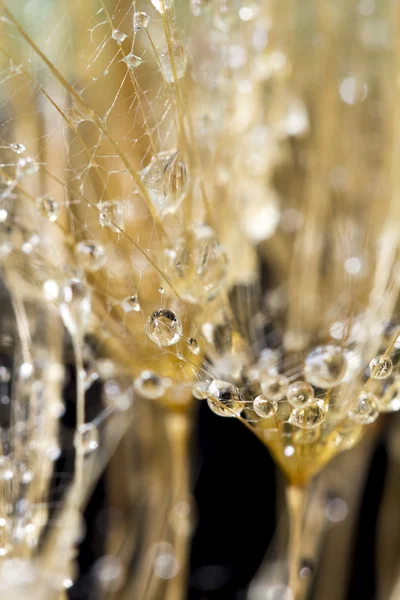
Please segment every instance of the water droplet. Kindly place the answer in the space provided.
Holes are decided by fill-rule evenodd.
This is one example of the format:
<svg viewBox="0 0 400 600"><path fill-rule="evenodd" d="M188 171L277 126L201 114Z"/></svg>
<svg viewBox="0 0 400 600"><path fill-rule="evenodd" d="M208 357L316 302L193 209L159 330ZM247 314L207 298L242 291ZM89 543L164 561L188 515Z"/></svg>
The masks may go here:
<svg viewBox="0 0 400 600"><path fill-rule="evenodd" d="M165 392L172 382L168 378L164 378L149 370L144 370L134 382L134 388L137 393L143 397L149 399L157 399L163 396Z"/></svg>
<svg viewBox="0 0 400 600"><path fill-rule="evenodd" d="M123 309L126 313L133 311L138 312L142 309L141 308L137 295L131 295L133 296L129 296L123 300L121 305Z"/></svg>
<svg viewBox="0 0 400 600"><path fill-rule="evenodd" d="M97 240L85 240L78 243L75 248L75 252L77 259L78 265L87 271L94 272L100 269L104 266L106 259L104 248Z"/></svg>
<svg viewBox="0 0 400 600"><path fill-rule="evenodd" d="M311 351L307 356L305 360L304 371L306 378L312 385L325 389L337 386L342 380L346 372L347 364L346 356L340 347L332 345L327 345L318 347Z"/></svg>
<svg viewBox="0 0 400 600"><path fill-rule="evenodd" d="M47 218L49 221L54 222L57 220L60 212L60 208L58 203L55 199L50 196L38 197L36 201L36 206L38 211L42 216Z"/></svg>
<svg viewBox="0 0 400 600"><path fill-rule="evenodd" d="M183 299L191 303L201 303L215 298L222 288L227 272L227 259L223 247L219 244L214 232L210 227L203 225L192 227L183 237L177 239L174 248L165 250L165 269Z"/></svg>
<svg viewBox="0 0 400 600"><path fill-rule="evenodd" d="M172 311L168 309L162 308L153 312L151 316L147 319L146 326L146 332L149 338L155 343L160 346L169 346L177 343L182 338L182 324L178 316Z"/></svg>
<svg viewBox="0 0 400 600"><path fill-rule="evenodd" d="M140 30L146 29L148 26L150 19L149 15L145 12L140 12L138 11L134 13L133 24L134 33Z"/></svg>
<svg viewBox="0 0 400 600"><path fill-rule="evenodd" d="M194 338L190 338L188 341L188 346L192 353L196 355L198 355L200 351L200 348L198 343L196 339Z"/></svg>
<svg viewBox="0 0 400 600"><path fill-rule="evenodd" d="M215 380L209 385L207 402L210 409L219 416L226 417L233 417L240 414L244 407L244 402L241 397L238 388L231 383L219 380Z"/></svg>
<svg viewBox="0 0 400 600"><path fill-rule="evenodd" d="M143 61L143 59L133 53L130 53L124 57L123 60L126 64L129 69L136 69Z"/></svg>
<svg viewBox="0 0 400 600"><path fill-rule="evenodd" d="M277 375L269 378L261 382L261 389L264 395L270 399L276 401L284 398L288 389L288 379L283 376Z"/></svg>
<svg viewBox="0 0 400 600"><path fill-rule="evenodd" d="M123 229L123 219L122 208L119 202L114 202L104 201L98 203L97 207L100 212L99 215L99 222L102 227L106 227L115 232L120 234L120 230Z"/></svg>
<svg viewBox="0 0 400 600"><path fill-rule="evenodd" d="M155 575L161 579L166 580L174 578L177 574L179 570L179 563L172 551L172 546L171 548L171 552L165 553L160 553L154 561L153 567Z"/></svg>
<svg viewBox="0 0 400 600"><path fill-rule="evenodd" d="M163 13L167 10L173 7L174 0L151 0L152 5L155 7L158 12Z"/></svg>
<svg viewBox="0 0 400 600"><path fill-rule="evenodd" d="M192 388L192 393L194 397L195 398L199 400L203 400L207 399L210 383L209 381L203 382L204 381L199 381L194 384Z"/></svg>
<svg viewBox="0 0 400 600"><path fill-rule="evenodd" d="M0 481L9 481L13 479L15 473L15 469L14 464L9 458L2 456L4 457L0 457Z"/></svg>
<svg viewBox="0 0 400 600"><path fill-rule="evenodd" d="M82 376L84 383L84 389L87 390L99 379L99 375L96 369L95 364L93 360L91 360L85 367L83 371Z"/></svg>
<svg viewBox="0 0 400 600"><path fill-rule="evenodd" d="M9 368L5 366L0 366L0 383L6 383L10 381L11 376L11 372Z"/></svg>
<svg viewBox="0 0 400 600"><path fill-rule="evenodd" d="M90 454L96 450L99 446L99 432L96 426L92 423L85 423L78 428L75 435L75 447L78 453L80 453L86 456Z"/></svg>
<svg viewBox="0 0 400 600"><path fill-rule="evenodd" d="M127 387L115 379L111 379L106 381L103 388L103 396L106 405L111 407L115 410L122 412L127 410L132 406L133 398L131 385Z"/></svg>
<svg viewBox="0 0 400 600"><path fill-rule="evenodd" d="M179 150L173 149L172 150L160 152L153 156L148 166L138 172L141 179L146 186L150 197L155 207L161 216L174 212L178 209L188 190L188 174L186 164Z"/></svg>
<svg viewBox="0 0 400 600"><path fill-rule="evenodd" d="M255 412L259 417L264 418L270 418L276 414L278 407L278 405L276 401L270 398L263 394L256 397L254 401L253 406Z"/></svg>
<svg viewBox="0 0 400 600"><path fill-rule="evenodd" d="M15 153L18 154L22 154L26 149L24 145L22 144L16 143L14 143L10 145L10 149Z"/></svg>
<svg viewBox="0 0 400 600"><path fill-rule="evenodd" d="M178 80L184 77L187 65L187 58L183 46L177 42L174 42L171 47L172 57L171 61L170 49L166 48L160 52L159 56L163 75L165 80L170 84L175 83L175 78Z"/></svg>
<svg viewBox="0 0 400 600"><path fill-rule="evenodd" d="M325 507L325 512L327 519L333 523L337 523L345 520L348 514L348 507L346 503L343 499L336 497L331 497L328 501Z"/></svg>
<svg viewBox="0 0 400 600"><path fill-rule="evenodd" d="M309 579L313 576L315 570L315 566L314 563L309 560L305 559L302 559L301 562L299 572L300 578L304 580Z"/></svg>
<svg viewBox="0 0 400 600"><path fill-rule="evenodd" d="M378 356L371 360L369 367L370 367L371 374L371 378L379 380L388 378L391 374L393 369L393 365L392 361L389 356L381 355L383 356Z"/></svg>
<svg viewBox="0 0 400 600"><path fill-rule="evenodd" d="M288 388L287 394L287 398L290 404L295 408L301 408L308 404L314 403L314 391L311 385L304 381L297 381L290 384Z"/></svg>
<svg viewBox="0 0 400 600"><path fill-rule="evenodd" d="M32 175L36 173L39 169L39 167L30 156L25 158L20 158L17 163L16 170L16 179L19 180Z"/></svg>
<svg viewBox="0 0 400 600"><path fill-rule="evenodd" d="M112 39L114 39L118 44L122 44L123 42L128 36L124 33L117 29L116 29L112 31Z"/></svg>
<svg viewBox="0 0 400 600"><path fill-rule="evenodd" d="M94 566L94 571L97 579L102 589L107 593L117 592L121 587L124 581L124 570L122 562L115 556L110 555L108 556L104 556L97 560Z"/></svg>
<svg viewBox="0 0 400 600"><path fill-rule="evenodd" d="M325 414L318 404L311 404L305 407L293 410L290 418L290 422L298 427L306 429L312 429L322 424L325 418Z"/></svg>
<svg viewBox="0 0 400 600"><path fill-rule="evenodd" d="M358 77L351 76L344 79L341 83L339 89L340 97L346 104L350 105L354 105L360 102L364 101L368 93L368 88L367 84Z"/></svg>
<svg viewBox="0 0 400 600"><path fill-rule="evenodd" d="M86 288L80 279L74 278L66 281L61 287L59 292L60 312L65 325L71 334L76 332L85 328L90 317L91 305L91 298L90 289Z"/></svg>
<svg viewBox="0 0 400 600"><path fill-rule="evenodd" d="M365 391L362 391L359 396L357 400L356 405L349 411L348 415L350 419L358 423L363 424L369 424L373 422L378 418L379 414L379 406L377 397L373 393Z"/></svg>

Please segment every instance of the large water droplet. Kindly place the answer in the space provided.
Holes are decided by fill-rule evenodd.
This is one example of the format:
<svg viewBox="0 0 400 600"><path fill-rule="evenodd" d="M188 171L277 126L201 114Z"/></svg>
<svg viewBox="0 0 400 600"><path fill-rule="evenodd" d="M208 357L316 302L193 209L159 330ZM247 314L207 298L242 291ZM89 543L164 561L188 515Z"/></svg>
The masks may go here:
<svg viewBox="0 0 400 600"><path fill-rule="evenodd" d="M134 390L141 396L148 399L157 399L163 396L165 392L171 384L171 381L167 378L161 377L152 371L144 370L134 382Z"/></svg>
<svg viewBox="0 0 400 600"><path fill-rule="evenodd" d="M135 32L147 28L150 20L148 13L138 11L134 13L133 24L133 28Z"/></svg>
<svg viewBox="0 0 400 600"><path fill-rule="evenodd" d="M152 5L155 7L158 12L163 13L167 10L173 7L174 0L151 0Z"/></svg>
<svg viewBox="0 0 400 600"><path fill-rule="evenodd" d="M312 429L319 426L323 423L325 417L325 413L318 404L311 404L305 407L293 410L290 419L290 423L298 427L306 429Z"/></svg>
<svg viewBox="0 0 400 600"><path fill-rule="evenodd" d="M379 414L379 406L377 397L373 393L365 391L362 391L358 398L356 403L354 407L349 411L348 415L350 419L358 423L363 424L369 424L373 422L378 418Z"/></svg>
<svg viewBox="0 0 400 600"><path fill-rule="evenodd" d="M232 384L231 383L219 380L215 380L209 385L207 402L210 409L219 416L226 417L233 417L240 414L244 407L244 402L237 387Z"/></svg>
<svg viewBox="0 0 400 600"><path fill-rule="evenodd" d="M203 225L195 226L182 237L177 239L174 248L165 250L165 269L183 299L191 303L201 303L215 298L223 285L227 271L227 259L223 247L219 244L214 232L210 227Z"/></svg>
<svg viewBox="0 0 400 600"><path fill-rule="evenodd" d="M339 385L345 374L347 366L347 362L346 357L343 351L340 347L332 345L321 346L316 348L308 354L305 360L304 371L307 380L314 386L326 389Z"/></svg>
<svg viewBox="0 0 400 600"><path fill-rule="evenodd" d="M133 53L130 53L124 57L123 60L126 64L129 69L136 69L143 61L143 59Z"/></svg>
<svg viewBox="0 0 400 600"><path fill-rule="evenodd" d="M288 379L283 376L278 375L276 376L270 377L265 380L261 382L261 388L264 395L270 399L275 401L280 400L285 397L288 387Z"/></svg>
<svg viewBox="0 0 400 600"><path fill-rule="evenodd" d="M166 48L159 53L162 72L165 80L171 84L184 77L187 65L187 58L183 46L177 42L174 42L170 48Z"/></svg>
<svg viewBox="0 0 400 600"><path fill-rule="evenodd" d="M178 209L188 190L188 174L186 164L180 152L173 148L172 150L160 152L153 156L148 166L140 171L139 175L146 187L149 195L158 213L162 216L168 213L173 213Z"/></svg>
<svg viewBox="0 0 400 600"><path fill-rule="evenodd" d="M287 398L290 404L295 408L301 408L308 404L314 403L314 391L311 385L304 381L297 381L290 384L287 393Z"/></svg>
<svg viewBox="0 0 400 600"><path fill-rule="evenodd" d="M391 374L393 369L393 365L392 361L389 356L381 355L383 356L378 356L371 360L369 367L370 367L371 374L371 378L379 380L388 378Z"/></svg>
<svg viewBox="0 0 400 600"><path fill-rule="evenodd" d="M75 252L77 260L79 266L88 271L93 272L99 270L104 266L106 258L104 248L97 240L85 240L78 243L75 248Z"/></svg>
<svg viewBox="0 0 400 600"><path fill-rule="evenodd" d="M276 401L270 398L263 394L256 397L254 401L253 406L255 412L259 417L264 418L270 418L276 414L278 407L278 405Z"/></svg>
<svg viewBox="0 0 400 600"><path fill-rule="evenodd" d="M153 342L160 346L169 346L177 343L182 338L182 324L178 316L172 311L164 307L153 312L151 316L147 319L146 326L146 333Z"/></svg>
<svg viewBox="0 0 400 600"><path fill-rule="evenodd" d="M123 32L117 29L114 29L112 33L112 37L118 44L122 44L123 42L127 37L127 35Z"/></svg>

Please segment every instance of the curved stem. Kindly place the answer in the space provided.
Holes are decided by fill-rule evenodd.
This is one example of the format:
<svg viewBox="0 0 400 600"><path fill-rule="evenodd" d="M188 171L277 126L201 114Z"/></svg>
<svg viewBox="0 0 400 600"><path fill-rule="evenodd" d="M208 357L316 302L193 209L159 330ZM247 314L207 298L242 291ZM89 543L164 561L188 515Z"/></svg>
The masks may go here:
<svg viewBox="0 0 400 600"><path fill-rule="evenodd" d="M308 488L288 484L286 491L289 519L289 531L288 562L289 585L293 594L293 600L300 600L300 582L299 577L301 553L301 544L303 531L304 517L305 509L308 497Z"/></svg>

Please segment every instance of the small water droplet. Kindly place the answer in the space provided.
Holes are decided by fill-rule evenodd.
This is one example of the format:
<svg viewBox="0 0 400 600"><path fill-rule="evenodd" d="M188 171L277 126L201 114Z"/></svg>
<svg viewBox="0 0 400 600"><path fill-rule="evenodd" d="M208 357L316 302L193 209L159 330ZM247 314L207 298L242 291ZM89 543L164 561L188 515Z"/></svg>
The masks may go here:
<svg viewBox="0 0 400 600"><path fill-rule="evenodd" d="M369 424L373 422L378 418L379 414L379 405L377 397L373 393L365 391L362 391L357 399L355 406L349 411L348 415L350 419L358 423L363 424Z"/></svg>
<svg viewBox="0 0 400 600"><path fill-rule="evenodd" d="M371 378L379 380L388 378L391 374L393 370L393 365L392 361L389 356L381 355L383 356L378 356L371 360L369 367L370 367L371 374Z"/></svg>
<svg viewBox="0 0 400 600"><path fill-rule="evenodd" d="M140 30L146 29L148 26L150 19L149 15L145 12L142 12L138 11L134 13L133 24L134 33Z"/></svg>
<svg viewBox="0 0 400 600"><path fill-rule="evenodd" d="M158 291L159 291L160 294L164 294L165 291L163 287L159 287Z"/></svg>
<svg viewBox="0 0 400 600"><path fill-rule="evenodd" d="M196 355L198 355L200 351L200 348L198 343L196 339L194 338L190 338L188 341L188 346L192 353Z"/></svg>
<svg viewBox="0 0 400 600"><path fill-rule="evenodd" d="M104 266L106 259L104 248L97 240L85 240L78 243L75 248L75 252L78 265L89 272L94 272L100 269Z"/></svg>
<svg viewBox="0 0 400 600"><path fill-rule="evenodd" d="M0 481L8 481L12 480L15 474L15 467L13 461L12 462L9 458L2 456L4 457L0 457Z"/></svg>
<svg viewBox="0 0 400 600"><path fill-rule="evenodd" d="M47 218L49 221L54 222L57 220L60 212L60 208L58 203L55 199L50 196L46 196L37 198L36 203L37 208L39 212L42 216Z"/></svg>
<svg viewBox="0 0 400 600"><path fill-rule="evenodd" d="M170 84L175 83L175 77L177 80L182 79L186 71L187 63L187 58L183 46L177 42L174 42L170 48L166 48L160 52L159 56L163 75L165 80ZM171 59L170 49L172 54L172 61Z"/></svg>
<svg viewBox="0 0 400 600"><path fill-rule="evenodd" d="M318 346L308 354L305 360L304 371L307 380L314 386L326 389L339 385L345 375L347 367L347 362L345 354L340 347L332 345Z"/></svg>
<svg viewBox="0 0 400 600"><path fill-rule="evenodd" d="M278 407L277 402L270 398L265 395L261 394L255 398L253 405L253 409L258 416L262 418L270 418L276 414Z"/></svg>
<svg viewBox="0 0 400 600"><path fill-rule="evenodd" d="M60 312L65 325L70 333L74 333L85 328L89 319L91 310L91 298L90 289L84 286L81 280L77 278L73 278L66 281L60 288L59 292Z"/></svg>
<svg viewBox="0 0 400 600"><path fill-rule="evenodd" d="M309 560L305 559L302 559L300 565L299 573L300 577L300 578L304 580L309 579L313 576L315 569L314 563Z"/></svg>
<svg viewBox="0 0 400 600"><path fill-rule="evenodd" d="M219 380L213 380L209 387L207 396L207 404L212 411L219 416L226 417L233 417L240 414L244 407L244 402L240 395L238 388L231 383Z"/></svg>
<svg viewBox="0 0 400 600"><path fill-rule="evenodd" d="M134 382L134 388L137 393L143 397L149 399L157 399L163 396L165 392L172 382L168 378L164 378L149 370L144 370Z"/></svg>
<svg viewBox="0 0 400 600"><path fill-rule="evenodd" d="M99 446L99 432L96 426L92 423L86 423L77 428L75 436L75 447L77 451L85 456L89 455L96 450Z"/></svg>
<svg viewBox="0 0 400 600"><path fill-rule="evenodd" d="M126 64L129 69L136 69L143 61L143 59L133 53L130 53L124 57L123 60Z"/></svg>
<svg viewBox="0 0 400 600"><path fill-rule="evenodd" d="M22 154L26 149L24 145L22 144L16 143L14 143L10 145L10 149L15 153L18 154Z"/></svg>
<svg viewBox="0 0 400 600"><path fill-rule="evenodd" d="M318 404L311 404L303 408L299 408L292 411L290 419L290 423L304 429L312 429L322 424L325 418L325 413Z"/></svg>
<svg viewBox="0 0 400 600"><path fill-rule="evenodd" d="M133 296L129 296L123 300L121 305L123 309L126 313L133 311L138 312L142 309L141 308L137 295L131 295Z"/></svg>
<svg viewBox="0 0 400 600"><path fill-rule="evenodd" d="M124 33L117 29L116 29L112 31L112 39L114 39L118 44L122 44L123 42L128 36Z"/></svg>
<svg viewBox="0 0 400 600"><path fill-rule="evenodd" d="M177 343L182 338L182 324L178 316L172 311L168 309L162 308L153 312L151 316L147 319L146 326L146 332L149 338L155 343L160 346L169 346Z"/></svg>
<svg viewBox="0 0 400 600"><path fill-rule="evenodd" d="M311 385L304 381L297 381L290 384L288 388L287 394L287 398L290 404L295 408L301 408L308 404L314 403L314 391Z"/></svg>
<svg viewBox="0 0 400 600"><path fill-rule="evenodd" d="M99 211L99 224L103 227L105 227L116 233L120 233L123 228L123 220L122 207L119 202L102 201L97 204L97 207Z"/></svg>
<svg viewBox="0 0 400 600"><path fill-rule="evenodd" d="M285 397L288 387L288 380L285 376L277 375L266 379L261 382L261 389L263 393L267 397L272 400L280 400Z"/></svg>

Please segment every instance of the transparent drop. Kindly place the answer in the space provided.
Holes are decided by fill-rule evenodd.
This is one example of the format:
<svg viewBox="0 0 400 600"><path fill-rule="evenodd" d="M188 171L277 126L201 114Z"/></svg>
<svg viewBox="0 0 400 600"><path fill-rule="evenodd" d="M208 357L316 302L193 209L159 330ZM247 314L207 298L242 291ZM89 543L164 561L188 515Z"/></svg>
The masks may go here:
<svg viewBox="0 0 400 600"><path fill-rule="evenodd" d="M99 215L99 224L103 227L109 228L112 232L113 231L119 234L121 229L123 229L123 220L122 207L119 202L113 202L105 201L97 203L97 207L100 212Z"/></svg>
<svg viewBox="0 0 400 600"><path fill-rule="evenodd" d="M75 436L75 445L77 452L82 454L85 456L89 455L95 451L99 446L99 432L96 426L92 423L87 423L80 426L77 430Z"/></svg>
<svg viewBox="0 0 400 600"><path fill-rule="evenodd" d="M189 181L187 167L185 162L179 150L174 149L161 152L153 156L148 166L140 171L139 175L146 187L149 195L158 213L162 216L168 213L174 213L179 207L186 195Z"/></svg>
<svg viewBox="0 0 400 600"><path fill-rule="evenodd" d="M133 311L138 312L142 309L141 308L137 295L131 295L133 296L129 296L123 300L121 305L122 305L123 310L127 313Z"/></svg>
<svg viewBox="0 0 400 600"><path fill-rule="evenodd" d="M118 44L122 44L124 40L128 37L125 33L122 32L117 29L114 29L112 33L112 37Z"/></svg>
<svg viewBox="0 0 400 600"><path fill-rule="evenodd" d="M302 559L301 562L299 572L300 578L304 580L309 579L312 577L315 571L315 565L311 561L306 559Z"/></svg>
<svg viewBox="0 0 400 600"><path fill-rule="evenodd" d="M116 380L112 379L106 381L103 388L103 397L106 405L120 412L126 411L132 406L133 400L132 387L130 386L126 387Z"/></svg>
<svg viewBox="0 0 400 600"><path fill-rule="evenodd" d="M166 250L164 254L165 259L164 268L182 298L188 302L196 304L214 299L219 293L224 283L227 272L227 259L223 248L219 243L213 230L204 224L193 227L183 236L176 241L174 248Z"/></svg>
<svg viewBox="0 0 400 600"><path fill-rule="evenodd" d="M370 367L371 374L371 378L379 380L388 378L391 374L393 370L393 365L392 361L389 357L382 355L383 356L378 356L371 360L369 367Z"/></svg>
<svg viewBox="0 0 400 600"><path fill-rule="evenodd" d="M34 161L31 157L27 157L23 158L20 158L17 163L16 170L16 179L19 180L32 175L36 173L39 169L39 167Z"/></svg>
<svg viewBox="0 0 400 600"><path fill-rule="evenodd" d="M207 399L210 385L210 381L202 382L204 381L199 381L194 384L192 388L192 393L194 397L195 398L199 400L203 400Z"/></svg>
<svg viewBox="0 0 400 600"><path fill-rule="evenodd" d="M133 53L130 53L124 57L123 60L126 64L129 69L136 69L143 61L141 57L137 56Z"/></svg>
<svg viewBox="0 0 400 600"><path fill-rule="evenodd" d="M170 346L177 343L182 338L182 324L178 316L172 311L168 309L162 308L153 312L151 316L147 319L146 326L146 332L148 336L153 342L162 347L166 346Z"/></svg>
<svg viewBox="0 0 400 600"><path fill-rule="evenodd" d="M314 391L311 385L304 381L297 381L290 384L286 395L289 402L294 408L301 408L305 406L314 402Z"/></svg>
<svg viewBox="0 0 400 600"><path fill-rule="evenodd" d="M163 75L167 83L171 84L180 79L185 75L187 64L187 58L183 46L177 42L174 42L171 47L172 61L169 48L166 48L160 52L159 56Z"/></svg>
<svg viewBox="0 0 400 600"><path fill-rule="evenodd" d="M141 396L148 399L157 399L163 396L165 392L171 384L171 382L168 378L164 378L149 370L144 370L134 382L134 390Z"/></svg>
<svg viewBox="0 0 400 600"><path fill-rule="evenodd" d="M173 7L174 0L151 0L152 5L155 7L158 12L163 13L167 10Z"/></svg>
<svg viewBox="0 0 400 600"><path fill-rule="evenodd" d="M139 12L135 12L133 20L133 26L134 32L145 29L149 26L150 17L147 13L137 11Z"/></svg>
<svg viewBox="0 0 400 600"><path fill-rule="evenodd" d="M290 423L304 429L312 429L322 424L325 418L325 414L318 404L311 404L303 408L300 408L293 410L290 419Z"/></svg>
<svg viewBox="0 0 400 600"><path fill-rule="evenodd" d="M188 346L190 350L193 354L198 355L200 351L200 348L198 343L196 339L194 338L190 338L188 341Z"/></svg>
<svg viewBox="0 0 400 600"><path fill-rule="evenodd" d="M15 243L16 247L18 245L23 253L27 254L31 254L36 247L40 243L40 238L38 234L28 231L24 230L19 232L19 240Z"/></svg>
<svg viewBox="0 0 400 600"><path fill-rule="evenodd" d="M91 310L91 298L90 289L86 288L80 279L75 278L66 281L61 287L59 291L60 312L65 325L71 334L75 334L79 330L84 329L88 322Z"/></svg>
<svg viewBox="0 0 400 600"><path fill-rule="evenodd" d="M9 368L4 366L0 366L0 383L6 383L10 381L11 376L11 372Z"/></svg>
<svg viewBox="0 0 400 600"><path fill-rule="evenodd" d="M82 376L84 384L84 389L87 390L99 379L99 375L96 369L94 361L91 361L85 368L83 371Z"/></svg>
<svg viewBox="0 0 400 600"><path fill-rule="evenodd" d="M80 267L90 272L94 272L100 269L104 266L106 259L104 248L100 243L95 240L85 240L78 243L75 248L75 253L79 267Z"/></svg>
<svg viewBox="0 0 400 600"><path fill-rule="evenodd" d="M288 389L288 379L283 376L278 375L269 378L261 382L261 389L264 395L268 397L269 399L277 401L285 397Z"/></svg>
<svg viewBox="0 0 400 600"><path fill-rule="evenodd" d="M26 149L24 145L22 144L16 143L14 143L10 145L10 149L16 154L22 154Z"/></svg>
<svg viewBox="0 0 400 600"><path fill-rule="evenodd" d="M307 356L305 360L304 371L307 380L314 386L326 389L339 385L345 375L347 366L347 360L344 352L340 347L332 345L327 345L318 347L311 351Z"/></svg>
<svg viewBox="0 0 400 600"><path fill-rule="evenodd" d="M253 404L253 408L255 412L259 417L264 418L270 418L272 417L277 413L278 405L276 401L271 399L266 396L262 394L256 397Z"/></svg>
<svg viewBox="0 0 400 600"><path fill-rule="evenodd" d="M42 216L47 218L49 221L53 222L57 220L60 212L60 208L58 203L55 199L50 196L38 197L36 201L36 206L39 212Z"/></svg>
<svg viewBox="0 0 400 600"><path fill-rule="evenodd" d="M372 392L362 391L357 400L356 404L348 414L349 418L354 421L360 424L369 424L373 422L378 418L379 414L379 406L378 399Z"/></svg>
<svg viewBox="0 0 400 600"><path fill-rule="evenodd" d="M208 391L207 404L212 411L219 416L226 417L233 417L241 413L245 404L237 387L232 384L231 383L219 380L214 380L210 385Z"/></svg>

